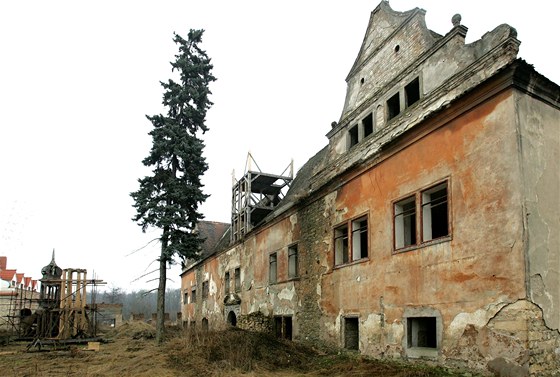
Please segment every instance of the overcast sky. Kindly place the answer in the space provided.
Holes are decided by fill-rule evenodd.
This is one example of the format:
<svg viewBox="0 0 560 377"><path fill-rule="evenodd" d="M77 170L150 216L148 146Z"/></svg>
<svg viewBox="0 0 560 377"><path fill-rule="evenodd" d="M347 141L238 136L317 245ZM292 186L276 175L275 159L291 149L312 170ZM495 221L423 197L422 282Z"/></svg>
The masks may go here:
<svg viewBox="0 0 560 377"><path fill-rule="evenodd" d="M235 1L53 1L0 1L0 255L8 256L8 267L40 279L40 269L50 261L52 249L56 249L56 262L63 268L87 268L89 275L127 289L155 288L157 275L141 276L157 267L158 244L136 251L158 235L157 231L146 234L130 219L134 214L129 193L137 189L137 179L149 173L140 163L150 150L150 124L144 116L162 112L160 82L170 78L170 62L177 50L172 41L173 31L186 37L190 28L205 28L202 45L212 60L217 81L211 85L213 106L208 114L205 155L210 167L204 179L206 193L212 195L201 208L207 220L230 222L232 170L238 179L244 172L247 154L250 150L262 170L279 175L293 158L296 171L325 144L331 122L339 120L345 97L345 79L359 51L371 12L378 4L377 0L322 1ZM390 0L393 9L403 11L418 7L426 10L427 27L443 35L451 29L451 18L456 12L462 14L462 24L469 28L466 42L472 42L503 22L516 28L521 43L519 55L552 81L560 83L557 36L554 32L560 9L559 1L426 1ZM180 286L177 268L169 273L171 287Z"/></svg>

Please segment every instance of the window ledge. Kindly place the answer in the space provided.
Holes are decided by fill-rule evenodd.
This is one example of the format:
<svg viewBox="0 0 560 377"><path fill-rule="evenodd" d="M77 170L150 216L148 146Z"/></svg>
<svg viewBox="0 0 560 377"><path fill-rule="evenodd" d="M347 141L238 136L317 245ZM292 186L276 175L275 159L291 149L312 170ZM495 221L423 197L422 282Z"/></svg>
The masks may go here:
<svg viewBox="0 0 560 377"><path fill-rule="evenodd" d="M358 264L364 263L370 260L370 258L368 257L363 257L365 258L357 259L357 260L333 266L333 269L337 269L341 268Z"/></svg>
<svg viewBox="0 0 560 377"><path fill-rule="evenodd" d="M394 255L403 253L419 249L442 243L449 242L453 239L451 235L443 237L427 241L420 244L407 246L399 249L393 250L392 254Z"/></svg>
<svg viewBox="0 0 560 377"><path fill-rule="evenodd" d="M269 282L269 284L267 285L271 286L288 283L291 282L300 281L301 279L301 277L293 277L295 278L291 278L284 280L282 280L274 282Z"/></svg>

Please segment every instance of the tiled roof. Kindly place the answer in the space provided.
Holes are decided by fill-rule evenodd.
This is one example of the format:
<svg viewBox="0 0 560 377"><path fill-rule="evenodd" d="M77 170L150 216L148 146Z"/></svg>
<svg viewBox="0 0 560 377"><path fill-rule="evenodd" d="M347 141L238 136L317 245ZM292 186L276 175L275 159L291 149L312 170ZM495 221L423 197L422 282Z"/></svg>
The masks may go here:
<svg viewBox="0 0 560 377"><path fill-rule="evenodd" d="M14 277L15 274L16 276L16 270L14 269L8 269L10 270L6 270L0 271L0 279L7 281L11 281Z"/></svg>

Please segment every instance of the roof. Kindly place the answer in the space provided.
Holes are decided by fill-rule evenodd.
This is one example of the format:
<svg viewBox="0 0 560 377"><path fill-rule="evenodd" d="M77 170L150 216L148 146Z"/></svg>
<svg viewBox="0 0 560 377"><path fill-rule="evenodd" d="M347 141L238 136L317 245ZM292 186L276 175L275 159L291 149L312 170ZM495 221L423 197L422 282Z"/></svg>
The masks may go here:
<svg viewBox="0 0 560 377"><path fill-rule="evenodd" d="M8 281L12 281L16 274L16 270L14 269L10 269L6 270L0 271L0 279Z"/></svg>

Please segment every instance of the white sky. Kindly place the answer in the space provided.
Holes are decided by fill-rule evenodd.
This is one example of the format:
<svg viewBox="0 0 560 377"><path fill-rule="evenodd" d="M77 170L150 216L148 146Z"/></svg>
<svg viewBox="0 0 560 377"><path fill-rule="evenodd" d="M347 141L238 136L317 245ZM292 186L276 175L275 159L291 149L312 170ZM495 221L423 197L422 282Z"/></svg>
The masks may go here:
<svg viewBox="0 0 560 377"><path fill-rule="evenodd" d="M157 235L156 231L145 236L131 218L134 214L129 193L137 189L137 179L149 173L140 162L150 151L150 124L144 116L162 112L160 83L171 76L169 64L177 50L171 39L174 31L185 37L190 28L205 28L202 46L214 62L214 75L219 79L211 86L214 105L208 114L205 155L210 167L204 179L206 193L212 195L201 208L207 220L230 222L232 169L238 178L244 173L246 154L250 150L262 170L279 175L293 158L296 171L326 144L331 121L338 121L345 96L345 79L359 51L371 12L378 4L377 0L333 1L329 0L237 1L54 1L0 1L0 255L8 255L8 267L40 279L40 269L50 261L52 249L56 249L56 262L63 268L83 268L112 285L128 289L155 288L156 274L133 281L147 271L158 268L154 261L160 251L157 246L132 253ZM393 9L403 11L418 7L426 10L427 27L443 35L451 29L451 18L456 12L462 14L462 24L469 28L466 42L472 42L503 22L515 27L522 42L519 55L554 82L560 83L557 37L554 31L560 9L559 1L456 1L390 0ZM170 287L180 286L177 268L168 273Z"/></svg>

